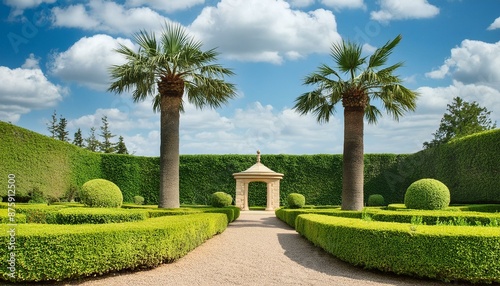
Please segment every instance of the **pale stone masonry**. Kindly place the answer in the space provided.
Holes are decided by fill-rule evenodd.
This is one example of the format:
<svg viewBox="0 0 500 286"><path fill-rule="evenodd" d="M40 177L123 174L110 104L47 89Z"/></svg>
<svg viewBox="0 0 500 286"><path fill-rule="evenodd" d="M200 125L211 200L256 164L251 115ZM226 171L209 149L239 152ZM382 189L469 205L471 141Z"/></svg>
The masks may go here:
<svg viewBox="0 0 500 286"><path fill-rule="evenodd" d="M278 173L271 170L260 162L260 151L257 151L257 162L247 170L238 173L234 173L233 176L236 180L236 186L235 205L242 210L249 210L248 201L248 187L250 182L263 182L267 183L267 201L266 210L271 211L280 207L280 180L283 178L284 174Z"/></svg>

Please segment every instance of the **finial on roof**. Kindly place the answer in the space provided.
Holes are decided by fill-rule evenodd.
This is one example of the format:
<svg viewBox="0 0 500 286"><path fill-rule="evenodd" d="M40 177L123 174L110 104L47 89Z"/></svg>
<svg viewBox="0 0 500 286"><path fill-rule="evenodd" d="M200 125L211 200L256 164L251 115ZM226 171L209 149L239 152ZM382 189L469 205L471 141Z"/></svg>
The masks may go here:
<svg viewBox="0 0 500 286"><path fill-rule="evenodd" d="M261 155L259 154L261 154L260 150L257 150L257 163L260 163L260 159Z"/></svg>

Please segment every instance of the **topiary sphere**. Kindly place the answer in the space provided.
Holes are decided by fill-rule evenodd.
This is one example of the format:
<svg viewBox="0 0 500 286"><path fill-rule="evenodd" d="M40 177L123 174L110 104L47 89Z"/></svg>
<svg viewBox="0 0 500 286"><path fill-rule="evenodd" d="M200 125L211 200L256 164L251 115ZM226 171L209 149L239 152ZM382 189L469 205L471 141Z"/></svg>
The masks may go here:
<svg viewBox="0 0 500 286"><path fill-rule="evenodd" d="M304 195L296 193L290 193L287 197L287 201L289 209L290 208L302 208L305 204L305 199Z"/></svg>
<svg viewBox="0 0 500 286"><path fill-rule="evenodd" d="M121 191L117 185L110 181L102 179L95 179L87 182L83 185L81 190L80 195L81 202L88 206L93 207L113 207L120 208L123 202L123 197Z"/></svg>
<svg viewBox="0 0 500 286"><path fill-rule="evenodd" d="M232 203L232 196L224 192L216 192L211 195L211 205L214 207L226 207L231 205Z"/></svg>
<svg viewBox="0 0 500 286"><path fill-rule="evenodd" d="M416 181L409 186L405 194L404 201L406 207L412 209L435 210L444 209L449 205L450 201L450 194L449 190L446 185L439 181L434 179L423 179Z"/></svg>
<svg viewBox="0 0 500 286"><path fill-rule="evenodd" d="M370 206L386 206L385 201L383 196L379 194L373 194L368 197L367 205Z"/></svg>

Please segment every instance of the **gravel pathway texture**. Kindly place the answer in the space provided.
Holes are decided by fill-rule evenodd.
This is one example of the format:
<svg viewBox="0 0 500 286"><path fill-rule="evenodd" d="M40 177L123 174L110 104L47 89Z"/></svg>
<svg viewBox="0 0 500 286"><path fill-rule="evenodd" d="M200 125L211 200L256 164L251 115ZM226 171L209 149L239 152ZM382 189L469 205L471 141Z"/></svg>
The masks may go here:
<svg viewBox="0 0 500 286"><path fill-rule="evenodd" d="M172 263L162 265L154 269L134 272L123 272L77 281L59 283L51 285L109 286L140 285L173 285L177 286L186 285L218 285L379 285L422 285L426 286L449 285L469 285L471 284L447 283L396 275L375 271L369 271L349 264L339 260L312 244L283 222L276 218L274 212L262 211L242 211L239 219L229 225L223 233L212 238L182 258Z"/></svg>

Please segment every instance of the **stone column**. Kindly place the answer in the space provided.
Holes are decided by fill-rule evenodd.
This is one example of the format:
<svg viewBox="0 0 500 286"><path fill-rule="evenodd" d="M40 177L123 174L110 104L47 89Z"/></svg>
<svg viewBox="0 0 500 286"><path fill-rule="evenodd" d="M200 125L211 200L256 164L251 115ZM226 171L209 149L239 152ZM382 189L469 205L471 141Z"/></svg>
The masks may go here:
<svg viewBox="0 0 500 286"><path fill-rule="evenodd" d="M267 200L266 211L273 210L272 202L273 196L273 189L272 182L267 182Z"/></svg>

